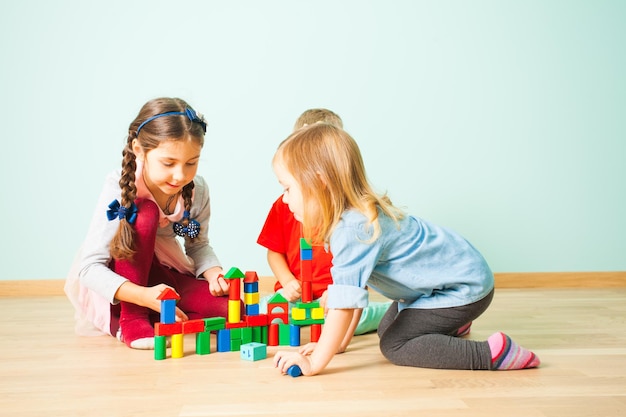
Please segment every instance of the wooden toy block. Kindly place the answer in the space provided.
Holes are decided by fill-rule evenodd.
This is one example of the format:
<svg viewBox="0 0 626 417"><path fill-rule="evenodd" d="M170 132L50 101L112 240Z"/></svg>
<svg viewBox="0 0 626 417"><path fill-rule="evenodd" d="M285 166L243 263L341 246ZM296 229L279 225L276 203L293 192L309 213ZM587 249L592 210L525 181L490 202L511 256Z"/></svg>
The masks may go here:
<svg viewBox="0 0 626 417"><path fill-rule="evenodd" d="M226 320L225 318L221 317L215 317L213 318L207 318L203 319L205 323L205 331L211 331L220 330L225 328Z"/></svg>
<svg viewBox="0 0 626 417"><path fill-rule="evenodd" d="M241 321L241 307L240 300L238 297L236 300L230 299L228 301L228 322L231 323L237 323Z"/></svg>
<svg viewBox="0 0 626 417"><path fill-rule="evenodd" d="M182 323L180 322L168 324L157 322L154 327L155 335L160 336L171 336L175 334L182 334Z"/></svg>
<svg viewBox="0 0 626 417"><path fill-rule="evenodd" d="M267 358L267 345L262 343L252 342L250 343L242 344L240 350L240 357L245 360L255 361Z"/></svg>
<svg viewBox="0 0 626 417"><path fill-rule="evenodd" d="M241 281L238 279L232 279L231 281L230 279L229 296L229 301L239 301L240 299L241 287Z"/></svg>
<svg viewBox="0 0 626 417"><path fill-rule="evenodd" d="M225 328L230 329L235 329L240 328L248 326L247 325L245 321L241 321L237 323L226 323Z"/></svg>
<svg viewBox="0 0 626 417"><path fill-rule="evenodd" d="M313 256L312 249L301 249L300 254L301 257L301 261L309 261L313 259Z"/></svg>
<svg viewBox="0 0 626 417"><path fill-rule="evenodd" d="M288 300L280 293L277 292L272 295L268 301L268 305L273 304L288 304Z"/></svg>
<svg viewBox="0 0 626 417"><path fill-rule="evenodd" d="M263 326L267 326L269 322L268 317L268 315L264 314L260 314L258 315L251 315L245 316L245 321L248 327Z"/></svg>
<svg viewBox="0 0 626 417"><path fill-rule="evenodd" d="M300 284L302 284L302 290L301 299L305 302L311 302L313 298L312 286L312 282L304 281Z"/></svg>
<svg viewBox="0 0 626 417"><path fill-rule="evenodd" d="M185 334L191 334L203 332L205 331L205 323L203 319L197 319L195 320L191 320L183 322L182 323L182 333Z"/></svg>
<svg viewBox="0 0 626 417"><path fill-rule="evenodd" d="M171 347L172 345L171 353L171 357L174 358L182 358L184 355L184 348L183 346L184 342L184 338L183 334L176 334L171 336Z"/></svg>
<svg viewBox="0 0 626 417"><path fill-rule="evenodd" d="M318 342L321 335L322 328L321 324L312 324L310 330L310 341L316 343L314 342Z"/></svg>
<svg viewBox="0 0 626 417"><path fill-rule="evenodd" d="M224 279L230 279L228 280L235 279L240 279L245 277L245 275L239 268L235 267L231 267L228 272L224 275Z"/></svg>
<svg viewBox="0 0 626 417"><path fill-rule="evenodd" d="M300 340L300 326L294 325L290 325L290 341L289 345L292 346L300 346L301 341Z"/></svg>
<svg viewBox="0 0 626 417"><path fill-rule="evenodd" d="M174 300L178 300L181 298L180 297L174 290L170 288L165 288L157 298L159 300L170 300L170 299Z"/></svg>
<svg viewBox="0 0 626 417"><path fill-rule="evenodd" d="M291 336L290 329L290 325L288 324L280 324L278 325L279 329L279 345L282 346L290 345L290 340Z"/></svg>
<svg viewBox="0 0 626 417"><path fill-rule="evenodd" d="M299 301L295 303L295 307L303 309L311 309L320 307L320 303L317 301L307 302Z"/></svg>
<svg viewBox="0 0 626 417"><path fill-rule="evenodd" d="M306 310L300 308L294 307L291 310L291 316L293 320L302 320L306 319Z"/></svg>
<svg viewBox="0 0 626 417"><path fill-rule="evenodd" d="M313 265L312 261L302 261L301 264L301 273L300 280L303 282L312 282L313 276L312 269L312 265Z"/></svg>
<svg viewBox="0 0 626 417"><path fill-rule="evenodd" d="M210 353L210 332L204 332L196 333L196 354L201 355L205 355Z"/></svg>
<svg viewBox="0 0 626 417"><path fill-rule="evenodd" d="M251 327L252 333L252 341L255 342L261 343L268 344L268 329L267 325L262 327Z"/></svg>
<svg viewBox="0 0 626 417"><path fill-rule="evenodd" d="M223 329L217 331L217 351L220 352L229 352L230 350L230 329Z"/></svg>
<svg viewBox="0 0 626 417"><path fill-rule="evenodd" d="M246 316L258 316L260 313L260 306L257 302L257 304L250 304L245 306L246 314Z"/></svg>
<svg viewBox="0 0 626 417"><path fill-rule="evenodd" d="M291 320L290 322L291 324L295 324L301 326L305 326L309 325L320 324L318 325L324 324L324 319L307 319L303 320Z"/></svg>
<svg viewBox="0 0 626 417"><path fill-rule="evenodd" d="M312 249L312 247L310 243L308 242L306 238L300 238L300 248L303 249Z"/></svg>
<svg viewBox="0 0 626 417"><path fill-rule="evenodd" d="M311 310L311 318L315 320L319 320L319 319L323 320L324 318L324 309L320 307L319 307Z"/></svg>
<svg viewBox="0 0 626 417"><path fill-rule="evenodd" d="M249 327L243 327L245 328L241 328L241 340L242 344L245 344L253 342L252 337L252 329Z"/></svg>
<svg viewBox="0 0 626 417"><path fill-rule="evenodd" d="M246 271L244 278L244 283L258 283L259 277L258 279L258 274L254 271Z"/></svg>
<svg viewBox="0 0 626 417"><path fill-rule="evenodd" d="M274 323L273 323L269 325L268 334L268 346L278 346L279 342L279 325Z"/></svg>
<svg viewBox="0 0 626 417"><path fill-rule="evenodd" d="M302 375L302 373L300 367L296 365L292 365L292 366L288 368L287 374L293 377L298 377Z"/></svg>
<svg viewBox="0 0 626 417"><path fill-rule="evenodd" d="M165 299L161 301L160 322L167 324L175 323L176 319L175 313L176 301L175 299Z"/></svg>
<svg viewBox="0 0 626 417"><path fill-rule="evenodd" d="M155 336L155 345L154 356L155 360L162 360L166 359L167 345L167 337L165 336Z"/></svg>
<svg viewBox="0 0 626 417"><path fill-rule="evenodd" d="M230 345L230 351L235 352L235 351L239 351L242 343L242 340L240 339L236 339L232 340L231 338Z"/></svg>
<svg viewBox="0 0 626 417"><path fill-rule="evenodd" d="M230 337L231 341L234 340L241 340L242 338L242 329L244 329L240 327L238 328L231 328L230 331Z"/></svg>
<svg viewBox="0 0 626 417"><path fill-rule="evenodd" d="M244 304L247 305L259 304L260 298L260 296L258 292L254 292L256 293L244 293Z"/></svg>
<svg viewBox="0 0 626 417"><path fill-rule="evenodd" d="M258 282L246 283L244 280L244 293L252 293L259 292L259 284Z"/></svg>

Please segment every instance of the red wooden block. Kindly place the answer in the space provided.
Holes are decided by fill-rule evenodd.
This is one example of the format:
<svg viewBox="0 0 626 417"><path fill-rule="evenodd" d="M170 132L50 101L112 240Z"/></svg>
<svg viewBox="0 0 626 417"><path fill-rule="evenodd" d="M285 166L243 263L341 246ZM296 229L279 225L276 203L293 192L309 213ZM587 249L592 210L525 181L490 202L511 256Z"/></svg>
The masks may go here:
<svg viewBox="0 0 626 417"><path fill-rule="evenodd" d="M182 323L180 322L170 324L166 324L158 322L155 325L155 336L170 336L176 334L182 334Z"/></svg>
<svg viewBox="0 0 626 417"><path fill-rule="evenodd" d="M262 315L252 316L246 316L244 317L247 325L250 327L263 326L267 326L269 322L268 317L268 315L264 314L260 314Z"/></svg>
<svg viewBox="0 0 626 417"><path fill-rule="evenodd" d="M195 320L191 320L184 322L182 322L182 333L185 334L191 334L203 332L205 331L205 323L203 319L197 319Z"/></svg>
<svg viewBox="0 0 626 417"><path fill-rule="evenodd" d="M318 342L321 335L322 328L321 324L312 324L310 330L310 341L313 342Z"/></svg>
<svg viewBox="0 0 626 417"><path fill-rule="evenodd" d="M225 327L226 329L235 328L242 328L247 327L247 325L245 321L241 321L237 323L225 323Z"/></svg>

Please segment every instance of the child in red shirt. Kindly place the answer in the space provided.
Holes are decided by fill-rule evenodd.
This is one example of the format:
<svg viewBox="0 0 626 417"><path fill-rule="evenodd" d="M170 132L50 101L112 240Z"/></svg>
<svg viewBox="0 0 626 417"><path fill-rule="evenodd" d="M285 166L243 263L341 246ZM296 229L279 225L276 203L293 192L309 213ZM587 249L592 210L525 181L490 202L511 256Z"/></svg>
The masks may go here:
<svg viewBox="0 0 626 417"><path fill-rule="evenodd" d="M282 194L274 203L268 214L266 221L258 238L257 243L268 249L268 262L277 280L273 290L281 293L290 303L294 303L301 298L300 267L300 239L302 235L302 225L295 218L283 200ZM325 305L325 296L328 285L332 284L332 278L330 270L332 263L332 254L326 251L324 247L313 245L312 277L313 275L312 292L313 299L320 301L321 305ZM381 319L392 302L384 303L371 303L361 313L357 324L355 317L355 335L367 333L376 330ZM343 123L340 117L332 111L325 109L308 109L297 120L294 126L294 131L308 125L320 122L328 123L343 129ZM261 309L266 309L266 304L271 295L261 299Z"/></svg>

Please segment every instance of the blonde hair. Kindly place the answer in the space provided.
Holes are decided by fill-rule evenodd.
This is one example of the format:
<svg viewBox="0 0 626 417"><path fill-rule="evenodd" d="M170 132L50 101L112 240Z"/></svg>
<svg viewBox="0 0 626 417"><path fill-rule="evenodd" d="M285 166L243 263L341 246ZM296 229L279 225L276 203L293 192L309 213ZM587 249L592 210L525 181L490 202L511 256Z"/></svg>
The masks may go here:
<svg viewBox="0 0 626 417"><path fill-rule="evenodd" d="M296 121L294 127L294 131L306 126L316 123L320 123L321 122L331 124L340 128L343 128L343 124L342 120L339 115L330 110L323 108L312 108L314 109L309 109L303 112Z"/></svg>
<svg viewBox="0 0 626 417"><path fill-rule="evenodd" d="M292 133L279 147L273 161L279 161L296 180L302 191L304 208L303 219L304 236L310 236L313 244L327 243L333 230L346 210L354 209L365 215L373 231L369 242L376 240L382 234L378 218L378 209L397 222L404 217L403 211L395 207L386 195L381 196L376 193L368 181L362 157L358 146L354 139L341 128L325 123L316 123Z"/></svg>

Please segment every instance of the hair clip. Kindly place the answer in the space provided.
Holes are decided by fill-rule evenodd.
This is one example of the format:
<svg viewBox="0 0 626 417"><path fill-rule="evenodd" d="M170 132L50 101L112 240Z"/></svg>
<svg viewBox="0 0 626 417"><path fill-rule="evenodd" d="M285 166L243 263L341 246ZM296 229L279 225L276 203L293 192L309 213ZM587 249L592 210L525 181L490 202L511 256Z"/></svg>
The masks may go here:
<svg viewBox="0 0 626 417"><path fill-rule="evenodd" d="M109 221L113 220L117 217L120 221L125 218L130 224L134 224L137 217L138 209L134 202L133 202L129 208L122 206L117 199L111 202L108 206L109 208L106 213Z"/></svg>
<svg viewBox="0 0 626 417"><path fill-rule="evenodd" d="M202 127L205 134L206 132L207 124L203 116L199 114L194 110L190 107L186 107L184 112L177 112L175 111L167 112L155 115L147 119L139 125L136 132L136 136L145 125L151 121L161 117L168 116L176 116L181 115L186 116L192 122L199 123Z"/></svg>
<svg viewBox="0 0 626 417"><path fill-rule="evenodd" d="M200 223L194 219L190 219L190 214L188 211L184 211L183 220L187 220L187 227L177 221L173 225L173 229L176 235L183 237L187 236L192 239L198 237L200 232Z"/></svg>

